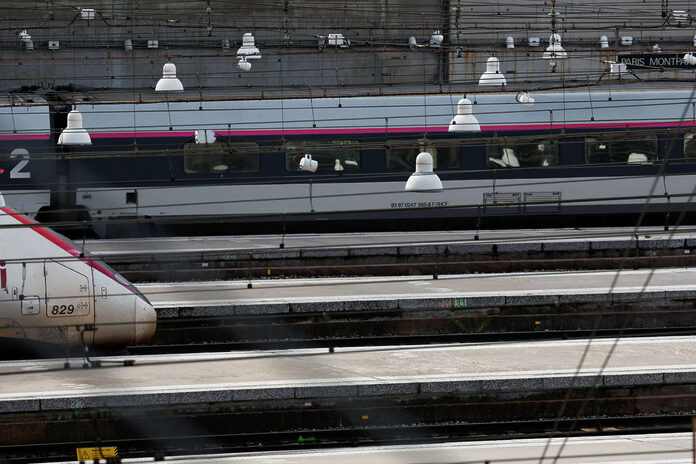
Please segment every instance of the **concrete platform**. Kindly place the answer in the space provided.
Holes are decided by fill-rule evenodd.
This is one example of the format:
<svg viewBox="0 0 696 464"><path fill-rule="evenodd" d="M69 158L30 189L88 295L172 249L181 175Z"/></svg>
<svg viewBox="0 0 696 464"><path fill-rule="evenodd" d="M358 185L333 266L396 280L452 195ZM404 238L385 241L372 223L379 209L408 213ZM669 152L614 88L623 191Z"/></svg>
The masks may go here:
<svg viewBox="0 0 696 464"><path fill-rule="evenodd" d="M480 253L490 252L492 244L498 244L499 252L541 249L541 242L554 251L623 248L636 239L641 247L651 248L696 246L696 228L684 226L676 231L665 231L660 227L641 227L636 238L633 228L543 229L511 230L483 230L478 232L479 240L474 240L477 231L395 232L327 234L263 235L153 238L94 240L85 240L85 249L100 257L121 256L158 255L177 253L209 253L258 251L258 258L279 255L294 257L305 255L315 257L334 257L339 248L345 257L352 253L394 254L401 253L425 253L434 252L426 247L447 244L464 246L460 251L467 251L467 245L474 251ZM278 248L282 242L285 248Z"/></svg>
<svg viewBox="0 0 696 464"><path fill-rule="evenodd" d="M618 271L521 273L440 276L436 280L429 276L357 278L295 279L155 284L142 284L137 286L150 300L158 310L159 317L267 314L278 314L294 312L337 311L367 309L394 309L477 308L507 305L550 305L568 303L679 299L696 299L696 268Z"/></svg>
<svg viewBox="0 0 696 464"><path fill-rule="evenodd" d="M558 463L563 464L611 463L634 464L692 464L692 435L687 433L674 434L637 435L594 437L572 437L565 442L561 439L538 439L486 441L367 447L355 447L324 450L288 450L277 452L244 453L224 455L180 457L166 459L171 462L180 463L220 464L227 463L254 464L258 463L271 464L314 464L330 462L334 464L354 464L359 462L401 464L439 463L444 464L481 463L487 462L494 463L539 464L541 456L547 456L543 463L552 462L563 446ZM138 463L152 461L141 459L127 459L123 462ZM550 445L544 454L546 444Z"/></svg>
<svg viewBox="0 0 696 464"><path fill-rule="evenodd" d="M632 229L486 231L480 234L481 240L474 240L475 231L366 234L344 234L273 236L204 237L88 241L86 248L134 282L225 280L251 277L262 278L267 276L310 277L419 274L490 273L571 269L588 269L679 267L696 266L696 232L689 229L677 232L648 228L635 235Z"/></svg>
<svg viewBox="0 0 696 464"><path fill-rule="evenodd" d="M294 400L324 398L415 396L449 393L500 392L525 392L588 386L660 385L696 382L696 337L663 337L638 339L622 339L615 348L613 340L592 341L584 365L578 369L578 364L588 345L587 341L568 341L359 349L337 349L334 354L323 350L297 350L281 352L138 356L135 366L107 365L100 368L84 369L80 367L64 369L62 360L0 362L0 413L69 410L91 408L273 400ZM606 370L600 369L613 348ZM123 360L116 358L102 358L105 362Z"/></svg>

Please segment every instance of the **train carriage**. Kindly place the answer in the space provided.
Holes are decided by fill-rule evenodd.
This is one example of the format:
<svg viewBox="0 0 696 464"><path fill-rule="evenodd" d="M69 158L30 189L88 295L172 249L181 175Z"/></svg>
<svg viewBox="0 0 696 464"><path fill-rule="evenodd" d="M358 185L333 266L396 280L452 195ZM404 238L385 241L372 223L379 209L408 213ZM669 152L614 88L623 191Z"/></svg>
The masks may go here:
<svg viewBox="0 0 696 464"><path fill-rule="evenodd" d="M649 90L642 91L538 92L533 109L516 103L514 92L468 95L480 131L449 131L460 96L445 95L230 101L198 101L184 96L175 101L114 103L104 96L101 101L74 101L92 141L91 146L57 146L61 111L47 102L30 105L24 120L2 118L0 177L9 204L30 214L53 209L79 209L81 220L95 221L99 236L118 234L118 221L148 221L159 231L185 230L225 232L269 230L267 224L301 223L307 231L371 226L399 219L413 226L468 224L520 224L535 216L537 226L587 219L630 217L645 210L667 220L667 214L688 210L695 178L696 130L692 90ZM406 192L403 185L414 168L417 153L430 152L444 188L437 192ZM301 170L299 161L308 154L319 164L315 172ZM21 129L11 133L10 122Z"/></svg>

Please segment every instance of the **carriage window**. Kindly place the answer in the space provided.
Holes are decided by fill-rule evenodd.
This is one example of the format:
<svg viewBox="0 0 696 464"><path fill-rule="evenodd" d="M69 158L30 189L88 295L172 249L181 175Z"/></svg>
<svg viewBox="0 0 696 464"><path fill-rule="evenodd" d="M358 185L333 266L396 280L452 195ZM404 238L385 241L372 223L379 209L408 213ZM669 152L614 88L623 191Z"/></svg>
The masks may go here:
<svg viewBox="0 0 696 464"><path fill-rule="evenodd" d="M419 139L387 140L386 156L387 168L390 170L408 170L413 171L415 168L415 161L418 154L422 152L427 152L431 154L433 158L433 169L457 169L460 165L460 154L459 141L456 139L442 139L432 140L424 138Z"/></svg>
<svg viewBox="0 0 696 464"><path fill-rule="evenodd" d="M298 171L300 159L306 155L311 155L312 159L318 162L318 166L317 170L327 172L333 171L356 170L360 169L360 146L356 140L332 140L330 141L289 141L286 145L286 169L289 171Z"/></svg>
<svg viewBox="0 0 696 464"><path fill-rule="evenodd" d="M609 139L589 138L585 138L585 159L587 164L616 163L624 163L637 164L657 160L658 146L656 135L635 135L630 137L613 138Z"/></svg>
<svg viewBox="0 0 696 464"><path fill-rule="evenodd" d="M183 148L184 154L184 169L187 174L213 173L218 174L242 172L257 172L259 168L259 145L255 143L229 143L219 141L209 144L186 143Z"/></svg>
<svg viewBox="0 0 696 464"><path fill-rule="evenodd" d="M690 133L692 134L685 134L684 139L683 151L684 153L684 158L688 158L692 159L696 158L696 134Z"/></svg>
<svg viewBox="0 0 696 464"><path fill-rule="evenodd" d="M545 167L558 165L559 160L558 149L558 142L555 140L537 140L523 143L510 141L491 143L486 146L486 153L487 163L489 167L498 168L518 168Z"/></svg>

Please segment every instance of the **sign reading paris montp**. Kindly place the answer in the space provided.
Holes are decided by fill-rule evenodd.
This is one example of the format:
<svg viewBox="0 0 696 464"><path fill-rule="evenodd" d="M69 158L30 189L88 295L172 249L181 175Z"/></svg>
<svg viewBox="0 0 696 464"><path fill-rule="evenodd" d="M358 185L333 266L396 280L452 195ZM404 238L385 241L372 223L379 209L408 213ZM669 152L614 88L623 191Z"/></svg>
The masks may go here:
<svg viewBox="0 0 696 464"><path fill-rule="evenodd" d="M688 69L696 69L696 67L688 64L682 59L683 54L661 53L646 53L642 54L625 54L617 55L617 63L625 63L628 69L650 69L659 70L660 68L667 69L677 69L681 68Z"/></svg>

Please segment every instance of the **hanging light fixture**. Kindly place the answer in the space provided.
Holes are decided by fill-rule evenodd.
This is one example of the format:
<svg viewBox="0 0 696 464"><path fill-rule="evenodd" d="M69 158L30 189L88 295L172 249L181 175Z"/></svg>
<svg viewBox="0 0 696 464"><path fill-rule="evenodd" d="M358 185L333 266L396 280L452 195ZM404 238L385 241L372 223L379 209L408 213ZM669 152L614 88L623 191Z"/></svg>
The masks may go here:
<svg viewBox="0 0 696 464"><path fill-rule="evenodd" d="M480 132L480 127L479 122L473 114L471 101L467 98L463 98L459 100L457 107L457 113L450 123L448 131L451 132Z"/></svg>
<svg viewBox="0 0 696 464"><path fill-rule="evenodd" d="M430 41L429 45L432 47L440 47L444 39L444 37L440 30L435 30L431 35Z"/></svg>
<svg viewBox="0 0 696 464"><path fill-rule="evenodd" d="M609 44L607 36L604 35L600 37L600 48L605 49L609 48Z"/></svg>
<svg viewBox="0 0 696 464"><path fill-rule="evenodd" d="M31 36L27 31L26 29L25 29L18 33L18 37L21 42L25 44L27 50L29 50L29 51L34 49L33 42Z"/></svg>
<svg viewBox="0 0 696 464"><path fill-rule="evenodd" d="M243 36L243 41L242 46L238 49L236 53L237 57L245 56L248 59L260 59L261 55L259 49L255 45L255 39L252 33L245 33Z"/></svg>
<svg viewBox="0 0 696 464"><path fill-rule="evenodd" d="M241 70L247 72L251 70L252 65L251 63L247 61L247 57L243 56L242 55L237 63L237 67Z"/></svg>
<svg viewBox="0 0 696 464"><path fill-rule="evenodd" d="M181 82L176 76L176 66L170 62L166 62L163 67L163 74L161 79L156 83L155 91L182 91L184 90L183 86Z"/></svg>
<svg viewBox="0 0 696 464"><path fill-rule="evenodd" d="M58 145L91 145L92 143L89 133L83 128L83 120L82 115L78 110L73 110L68 113L67 120L67 125L60 135L57 142Z"/></svg>
<svg viewBox="0 0 696 464"><path fill-rule="evenodd" d="M241 47L237 50L236 55L238 60L237 67L243 71L248 72L253 65L247 60L260 59L261 55L259 49L255 45L255 39L252 33L245 33L243 36L243 42Z"/></svg>
<svg viewBox="0 0 696 464"><path fill-rule="evenodd" d="M500 64L498 58L494 57L490 57L487 61L487 67L486 71L482 74L479 81L479 85L492 86L498 86L506 84L506 79L500 71Z"/></svg>
<svg viewBox="0 0 696 464"><path fill-rule="evenodd" d="M534 98L530 96L528 92L518 92L515 98L516 101L521 104L527 107L532 108L535 102Z"/></svg>
<svg viewBox="0 0 696 464"><path fill-rule="evenodd" d="M567 53L561 45L561 34L551 34L549 41L549 45L546 50L543 54L542 59L563 59L567 58Z"/></svg>
<svg viewBox="0 0 696 464"><path fill-rule="evenodd" d="M409 178L405 187L405 191L436 191L444 189L438 175L433 172L433 159L431 154L427 152L421 152L416 159L416 168L414 173Z"/></svg>

